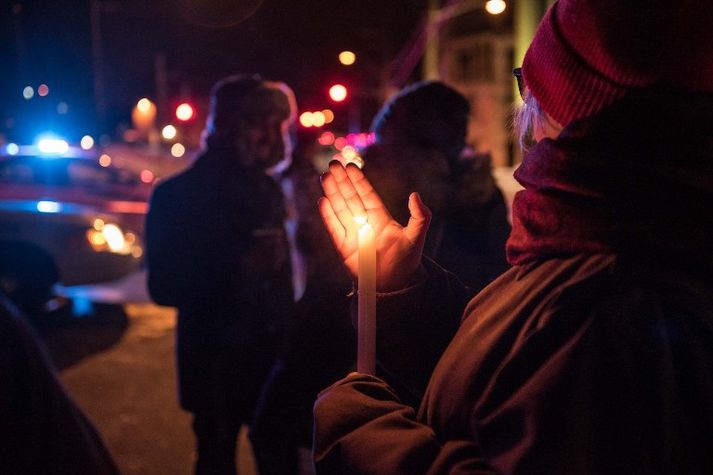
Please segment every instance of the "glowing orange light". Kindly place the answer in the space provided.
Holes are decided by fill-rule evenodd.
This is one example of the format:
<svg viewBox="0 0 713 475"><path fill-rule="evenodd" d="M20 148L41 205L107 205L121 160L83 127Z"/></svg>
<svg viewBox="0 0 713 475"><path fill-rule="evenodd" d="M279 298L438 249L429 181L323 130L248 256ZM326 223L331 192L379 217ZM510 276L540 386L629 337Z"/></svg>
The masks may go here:
<svg viewBox="0 0 713 475"><path fill-rule="evenodd" d="M193 118L195 114L194 108L189 104L184 102L177 106L175 113L177 119L183 121L187 121Z"/></svg>
<svg viewBox="0 0 713 475"><path fill-rule="evenodd" d="M311 127L314 125L313 114L312 112L303 112L299 117L299 121L302 126L307 127Z"/></svg>
<svg viewBox="0 0 713 475"><path fill-rule="evenodd" d="M343 51L339 53L338 58L341 64L346 65L344 66L349 66L355 63L356 59L356 54L351 51Z"/></svg>
<svg viewBox="0 0 713 475"><path fill-rule="evenodd" d="M102 154L99 158L99 164L103 167L108 167L110 166L112 162L112 158L108 155L106 154Z"/></svg>
<svg viewBox="0 0 713 475"><path fill-rule="evenodd" d="M325 123L327 124L331 123L334 119L334 115L333 111L329 109L326 109L321 111L325 118Z"/></svg>
<svg viewBox="0 0 713 475"><path fill-rule="evenodd" d="M147 169L145 169L141 171L140 176L141 181L145 183L152 183L154 179L154 173Z"/></svg>
<svg viewBox="0 0 713 475"><path fill-rule="evenodd" d="M331 86L329 90L329 95L332 100L336 102L340 102L344 101L347 97L348 93L347 89L344 85L340 84L336 84Z"/></svg>
<svg viewBox="0 0 713 475"><path fill-rule="evenodd" d="M95 250L100 250L106 243L106 239L102 232L97 231L92 229L87 231L87 238L90 243Z"/></svg>
<svg viewBox="0 0 713 475"><path fill-rule="evenodd" d="M136 107L139 112L144 113L148 113L151 109L153 105L153 103L147 98L141 98L137 103Z"/></svg>

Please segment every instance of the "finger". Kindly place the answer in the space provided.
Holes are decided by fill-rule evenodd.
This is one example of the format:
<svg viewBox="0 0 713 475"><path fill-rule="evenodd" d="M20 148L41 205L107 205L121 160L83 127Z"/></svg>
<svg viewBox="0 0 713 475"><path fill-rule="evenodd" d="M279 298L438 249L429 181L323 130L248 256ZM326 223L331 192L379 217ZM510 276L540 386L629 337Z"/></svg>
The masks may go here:
<svg viewBox="0 0 713 475"><path fill-rule="evenodd" d="M408 205L410 214L409 220L404 230L406 237L420 249L423 249L427 232L431 218L431 212L421 199L420 195L416 191L409 196L409 201Z"/></svg>
<svg viewBox="0 0 713 475"><path fill-rule="evenodd" d="M329 201L333 211L343 227L348 232L354 225L353 215L340 191L333 173L331 171L322 175L321 181L322 187L326 197Z"/></svg>
<svg viewBox="0 0 713 475"><path fill-rule="evenodd" d="M336 181L339 190L347 206L354 216L367 216L366 209L347 172L340 162L336 161L332 161L329 168Z"/></svg>
<svg viewBox="0 0 713 475"><path fill-rule="evenodd" d="M347 232L334 212L330 201L326 198L320 198L318 202L320 214L327 230L333 242L338 249L343 245Z"/></svg>
<svg viewBox="0 0 713 475"><path fill-rule="evenodd" d="M352 182L364 205L370 216L390 221L392 218L380 197L360 168L352 163L349 163L346 168L347 174Z"/></svg>
<svg viewBox="0 0 713 475"><path fill-rule="evenodd" d="M367 209L372 209L374 208L385 207L379 196L360 168L351 163L346 166L346 172L353 184L355 189L359 195Z"/></svg>

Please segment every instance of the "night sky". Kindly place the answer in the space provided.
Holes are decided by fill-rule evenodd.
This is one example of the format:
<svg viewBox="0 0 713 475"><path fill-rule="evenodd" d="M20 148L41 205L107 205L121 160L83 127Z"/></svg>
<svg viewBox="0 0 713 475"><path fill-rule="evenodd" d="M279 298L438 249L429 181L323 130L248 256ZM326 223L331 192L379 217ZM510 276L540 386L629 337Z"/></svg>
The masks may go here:
<svg viewBox="0 0 713 475"><path fill-rule="evenodd" d="M214 28L201 25L207 21L230 22L234 12L251 6L247 0L210 0L101 1L101 47L107 106L104 123L98 121L93 92L92 43L89 0L47 0L41 1L3 2L0 11L0 60L4 74L0 75L0 131L10 140L25 140L44 128L57 128L71 138L84 133L115 132L120 124L128 124L131 108L141 96L156 97L155 66L157 54L165 55L167 97L171 102L184 98L203 105L210 86L220 77L239 72L259 72L268 78L286 81L296 90L301 109L330 107L326 88L338 79L368 95L416 29L425 9L425 0L325 0L321 1L265 0L251 17L233 26ZM36 87L44 82L51 88L48 96L23 100L22 91L27 84ZM345 48L355 51L359 60L355 66L346 69L337 62L337 53ZM55 112L59 101L67 102L68 112L62 116Z"/></svg>

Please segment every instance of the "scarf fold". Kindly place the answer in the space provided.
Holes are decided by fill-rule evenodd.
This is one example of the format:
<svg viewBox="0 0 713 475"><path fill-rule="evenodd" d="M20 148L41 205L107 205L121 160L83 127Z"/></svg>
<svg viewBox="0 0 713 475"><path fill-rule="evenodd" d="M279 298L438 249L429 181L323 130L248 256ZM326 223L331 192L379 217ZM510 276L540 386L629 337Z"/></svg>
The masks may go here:
<svg viewBox="0 0 713 475"><path fill-rule="evenodd" d="M525 156L514 177L526 188L516 195L513 205L513 229L507 244L508 262L517 265L553 257L612 252L711 270L713 266L713 95L648 89L634 94L595 116L571 123L556 140L544 139Z"/></svg>

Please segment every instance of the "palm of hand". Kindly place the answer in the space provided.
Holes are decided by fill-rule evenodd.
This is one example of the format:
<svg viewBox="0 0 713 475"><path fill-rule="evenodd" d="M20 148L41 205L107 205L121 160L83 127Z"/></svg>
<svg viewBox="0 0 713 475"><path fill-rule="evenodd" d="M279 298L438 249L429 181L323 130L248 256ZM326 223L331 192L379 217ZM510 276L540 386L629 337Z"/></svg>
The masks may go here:
<svg viewBox="0 0 713 475"><path fill-rule="evenodd" d="M366 216L375 233L377 254L377 288L382 291L395 290L406 286L420 265L423 246L430 219L430 212L416 193L412 194L409 200L410 219L406 227L402 226L391 217L380 198L359 168L352 164L345 168L337 161L330 163L329 171L322 176L322 185L326 198L320 199L320 209L323 219L332 239L346 266L354 277L358 271L358 248L357 235L359 226L354 218Z"/></svg>

